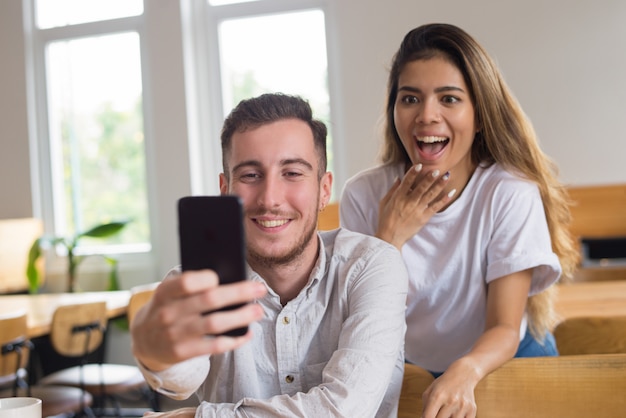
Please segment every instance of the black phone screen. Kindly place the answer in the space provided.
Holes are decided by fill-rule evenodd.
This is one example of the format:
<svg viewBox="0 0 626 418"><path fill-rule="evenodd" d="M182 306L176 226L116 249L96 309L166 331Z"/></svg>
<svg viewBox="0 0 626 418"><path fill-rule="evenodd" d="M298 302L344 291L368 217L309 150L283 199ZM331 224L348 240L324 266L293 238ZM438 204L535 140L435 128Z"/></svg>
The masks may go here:
<svg viewBox="0 0 626 418"><path fill-rule="evenodd" d="M209 269L213 270L219 275L220 285L246 280L245 248L245 238L243 224L243 214L242 203L238 197L229 195L221 196L190 196L181 198L178 202L178 218L181 267L183 271ZM224 335L244 335L247 331L247 327L228 331ZM233 309L242 305L225 307L224 309Z"/></svg>

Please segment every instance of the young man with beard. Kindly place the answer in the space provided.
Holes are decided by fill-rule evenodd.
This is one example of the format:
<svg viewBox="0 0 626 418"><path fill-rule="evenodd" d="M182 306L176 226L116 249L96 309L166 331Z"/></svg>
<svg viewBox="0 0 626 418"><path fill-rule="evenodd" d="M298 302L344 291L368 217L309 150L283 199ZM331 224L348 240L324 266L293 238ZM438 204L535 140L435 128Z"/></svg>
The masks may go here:
<svg viewBox="0 0 626 418"><path fill-rule="evenodd" d="M317 215L328 202L331 194L332 176L326 169L326 126L314 119L309 104L299 98L280 94L267 94L240 103L226 119L221 135L224 171L219 178L221 194L237 194L243 201L247 248L248 280L237 284L218 286L218 278L213 271L175 273L162 282L151 301L136 315L132 328L133 352L149 383L160 392L178 399L188 398L195 390L200 406L147 415L154 417L395 417L402 380L407 274L399 250L381 240L341 229L325 232L317 232ZM243 337L206 337L248 324L251 330ZM254 301L237 310L201 314L226 306Z"/></svg>

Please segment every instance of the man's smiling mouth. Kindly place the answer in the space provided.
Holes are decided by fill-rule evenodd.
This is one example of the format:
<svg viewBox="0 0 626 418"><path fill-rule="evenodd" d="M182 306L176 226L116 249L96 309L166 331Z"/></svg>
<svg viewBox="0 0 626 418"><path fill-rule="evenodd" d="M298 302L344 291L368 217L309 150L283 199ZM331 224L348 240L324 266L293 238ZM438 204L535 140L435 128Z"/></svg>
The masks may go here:
<svg viewBox="0 0 626 418"><path fill-rule="evenodd" d="M281 226L285 224L290 221L287 219L279 219L269 220L255 219L256 223L266 228L272 228Z"/></svg>

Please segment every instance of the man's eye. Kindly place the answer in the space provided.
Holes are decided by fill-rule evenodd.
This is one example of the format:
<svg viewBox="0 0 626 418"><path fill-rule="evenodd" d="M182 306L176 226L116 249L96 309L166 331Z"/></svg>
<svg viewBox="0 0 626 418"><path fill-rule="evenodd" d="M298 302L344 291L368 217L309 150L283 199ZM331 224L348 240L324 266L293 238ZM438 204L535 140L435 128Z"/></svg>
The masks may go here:
<svg viewBox="0 0 626 418"><path fill-rule="evenodd" d="M242 174L240 177L242 181L251 181L260 178L260 175L256 173L244 173L246 174Z"/></svg>
<svg viewBox="0 0 626 418"><path fill-rule="evenodd" d="M290 171L285 173L285 176L290 177L298 177L302 175L300 172L294 172Z"/></svg>

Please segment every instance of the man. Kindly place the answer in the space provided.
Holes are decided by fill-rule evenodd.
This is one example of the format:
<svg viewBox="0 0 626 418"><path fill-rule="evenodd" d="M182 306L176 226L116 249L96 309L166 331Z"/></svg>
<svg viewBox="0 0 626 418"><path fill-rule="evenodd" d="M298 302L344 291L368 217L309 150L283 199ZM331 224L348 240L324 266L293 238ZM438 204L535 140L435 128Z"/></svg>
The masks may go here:
<svg viewBox="0 0 626 418"><path fill-rule="evenodd" d="M218 285L218 279L212 271L177 273L162 282L151 301L136 315L132 328L133 352L149 382L156 390L175 398L186 398L195 391L202 402L198 408L187 408L151 416L174 417L322 417L395 417L402 379L407 275L400 253L392 246L380 240L340 229L317 233L317 214L329 202L333 175L326 171L326 126L313 118L309 105L300 98L279 94L267 94L240 103L226 119L222 132L223 172L219 178L221 194L237 194L243 201L247 247L248 281L229 285ZM249 324L251 330L243 337L206 337ZM225 306L257 300L235 311L201 314Z"/></svg>

